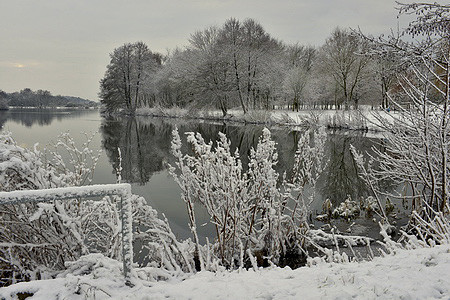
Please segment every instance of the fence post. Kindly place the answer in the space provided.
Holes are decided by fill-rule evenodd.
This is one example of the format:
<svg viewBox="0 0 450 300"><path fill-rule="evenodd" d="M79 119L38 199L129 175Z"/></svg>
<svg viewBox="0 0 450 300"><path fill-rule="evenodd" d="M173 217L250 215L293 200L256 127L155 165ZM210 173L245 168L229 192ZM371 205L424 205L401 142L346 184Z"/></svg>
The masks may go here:
<svg viewBox="0 0 450 300"><path fill-rule="evenodd" d="M123 266L123 270L125 282L126 285L132 287L133 285L131 282L131 276L133 257L133 247L132 242L133 238L132 229L132 206L131 199L132 195L128 193L121 195L121 206L122 228L122 246Z"/></svg>

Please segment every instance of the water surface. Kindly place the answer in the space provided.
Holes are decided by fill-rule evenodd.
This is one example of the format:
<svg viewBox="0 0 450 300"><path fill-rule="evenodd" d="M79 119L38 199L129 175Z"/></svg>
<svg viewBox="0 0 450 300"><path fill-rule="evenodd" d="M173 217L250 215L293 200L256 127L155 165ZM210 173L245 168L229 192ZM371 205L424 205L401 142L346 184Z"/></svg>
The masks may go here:
<svg viewBox="0 0 450 300"><path fill-rule="evenodd" d="M209 123L176 119L141 117L132 118L126 117L111 119L102 119L97 110L12 110L0 112L0 124L3 130L11 131L18 144L27 147L31 147L38 142L41 148L50 146L62 132L69 132L80 145L85 141L84 133L95 134L91 144L91 149L102 149L103 153L95 171L93 183L116 183L116 170L119 165L118 147L122 154L122 175L123 181L131 183L133 193L144 196L151 206L167 217L175 234L181 238L189 238L188 221L184 204L180 198L180 190L168 173L167 165L174 162L170 153L171 135L173 129L177 127L182 137L186 131L199 131L207 141L216 140L219 132L225 133L231 141L233 149L239 149L240 155L245 165L251 148L255 147L264 126L217 123ZM371 147L377 146L377 140L356 132L328 132L326 146L326 155L329 162L327 168L321 177L316 191L317 197L313 205L313 211L320 213L323 201L329 198L335 207L349 195L354 199L360 199L367 196L368 192L363 182L357 175L357 170L349 151L349 146L353 145L361 152L370 151ZM293 163L297 144L302 131L294 131L288 128L270 127L273 138L276 142L279 156L277 171L281 174L285 171L289 173ZM199 207L196 215L199 226L200 237L214 237L213 226L208 224L209 216ZM362 220L353 227L355 234L365 234L374 235L379 230L371 220ZM348 227L347 223L337 222L338 226ZM184 139L184 151L189 151Z"/></svg>

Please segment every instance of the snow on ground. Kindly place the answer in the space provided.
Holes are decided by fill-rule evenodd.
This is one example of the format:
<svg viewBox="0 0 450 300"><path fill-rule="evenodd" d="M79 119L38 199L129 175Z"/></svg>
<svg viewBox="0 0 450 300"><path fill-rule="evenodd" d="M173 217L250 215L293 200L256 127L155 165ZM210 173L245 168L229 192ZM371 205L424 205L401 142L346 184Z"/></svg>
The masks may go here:
<svg viewBox="0 0 450 300"><path fill-rule="evenodd" d="M181 108L139 108L136 114L143 116L157 116L194 119L203 119L212 121L217 120L223 120L239 122L256 123L265 123L294 126L302 126L306 124L315 124L325 126L339 127L354 130L368 129L375 131L380 131L380 117L387 119L392 121L394 116L398 115L398 112L389 112L381 110L374 110L369 106L360 106L359 110L338 110L330 109L326 110L318 109L311 109L295 111L285 109L269 110L252 110L245 116L241 109L232 109L228 110L228 115L224 118L221 111L217 110L197 111L191 111Z"/></svg>
<svg viewBox="0 0 450 300"><path fill-rule="evenodd" d="M13 295L19 291L28 291L35 294L32 299L179 299L353 299L450 299L450 244L413 250L396 250L396 254L376 258L372 261L337 264L323 263L310 267L296 269L280 268L215 273L201 272L190 276L184 280L177 279L155 282L135 281L135 285L132 289L124 285L120 272L120 263L97 255L91 257L99 261L96 269L89 275L67 275L63 278L16 284L5 288L0 289L0 298L11 299Z"/></svg>

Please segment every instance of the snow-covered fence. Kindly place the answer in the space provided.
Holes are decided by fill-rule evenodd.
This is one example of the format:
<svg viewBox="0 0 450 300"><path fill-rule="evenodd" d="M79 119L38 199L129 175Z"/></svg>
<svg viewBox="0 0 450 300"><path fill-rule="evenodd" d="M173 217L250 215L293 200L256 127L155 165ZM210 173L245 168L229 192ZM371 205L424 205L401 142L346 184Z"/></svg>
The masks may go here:
<svg viewBox="0 0 450 300"><path fill-rule="evenodd" d="M0 205L13 204L17 204L33 202L47 202L56 200L83 199L110 196L116 196L120 197L121 208L122 238L123 270L125 281L127 285L131 285L130 276L133 258L132 235L132 223L131 186L128 184L106 184L104 185L95 185L75 187L69 187L35 190L24 190L8 192L0 192Z"/></svg>

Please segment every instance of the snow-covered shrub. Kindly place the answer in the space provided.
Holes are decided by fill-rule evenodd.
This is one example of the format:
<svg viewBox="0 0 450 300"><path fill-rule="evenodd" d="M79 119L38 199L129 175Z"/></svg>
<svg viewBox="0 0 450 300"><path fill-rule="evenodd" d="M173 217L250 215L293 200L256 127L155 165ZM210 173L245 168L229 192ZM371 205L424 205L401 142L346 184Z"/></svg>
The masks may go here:
<svg viewBox="0 0 450 300"><path fill-rule="evenodd" d="M288 243L288 248L301 249L305 253L309 242L306 234L310 230L307 219L310 214L310 207L315 198L316 185L317 181L324 170L327 162L324 159L324 153L326 138L325 128L321 127L320 129L308 130L299 138L293 164L292 177L288 180L284 174L281 188L283 203L282 211L285 215L290 216L290 229L285 239Z"/></svg>
<svg viewBox="0 0 450 300"><path fill-rule="evenodd" d="M291 124L295 124L297 122L287 113L281 113L277 115L273 115L272 118L273 118L275 123L280 124L287 124L287 125Z"/></svg>
<svg viewBox="0 0 450 300"><path fill-rule="evenodd" d="M270 111L264 110L251 110L242 116L242 121L246 123L265 124L269 124L273 122L272 115Z"/></svg>
<svg viewBox="0 0 450 300"><path fill-rule="evenodd" d="M332 216L335 218L343 218L348 220L354 218L358 217L360 213L360 204L355 201L351 200L351 198L349 195L337 208L333 210Z"/></svg>
<svg viewBox="0 0 450 300"><path fill-rule="evenodd" d="M90 220L81 213L79 200L66 201L68 202L56 201L49 203L35 203L0 206L0 239L3 243L0 248L0 255L3 269L10 269L9 274L2 274L2 278L8 277L14 279L16 275L21 279L41 277L44 267L52 270L64 268L64 261L72 260L87 252L87 248L82 234L83 221ZM51 188L67 186L80 181L88 177L91 171L84 167L78 167L76 175L62 164L58 164L60 157L54 157L55 165L46 159L44 153L40 152L36 146L31 150L18 146L9 132L0 136L0 191L6 191ZM79 166L85 165L86 160L80 157ZM71 153L76 156L82 152L73 147L76 153Z"/></svg>
<svg viewBox="0 0 450 300"><path fill-rule="evenodd" d="M322 112L315 110L311 110L306 114L299 114L299 116L298 116L301 121L302 125L307 126L318 126L320 123Z"/></svg>
<svg viewBox="0 0 450 300"><path fill-rule="evenodd" d="M77 145L76 143L69 133L62 133L57 139L56 143L44 153L45 157L44 161L52 166L65 184L71 186L79 186L91 183L94 172L99 158L101 154L102 150L93 150L89 147L95 134L90 135L84 132L85 140L81 145Z"/></svg>
<svg viewBox="0 0 450 300"><path fill-rule="evenodd" d="M54 169L46 167L41 160L43 154L34 147L33 151L18 146L12 137L10 133L5 133L0 136L0 144L1 148L0 155L0 191L8 191L24 189L49 188L62 183L59 177L58 178Z"/></svg>
<svg viewBox="0 0 450 300"><path fill-rule="evenodd" d="M374 213L380 214L379 207L377 201L373 196L370 196L365 199L363 204L364 210L365 210L367 215L370 216Z"/></svg>
<svg viewBox="0 0 450 300"><path fill-rule="evenodd" d="M188 133L188 141L192 146L194 152L193 156L181 154L181 140L176 129L173 131L172 152L177 160L176 167L171 166L170 171L182 190L181 198L186 204L190 221L190 225L196 247L195 258L199 266L203 267L203 261L199 251L199 241L197 236L194 209L195 203L199 203L206 208L216 229L217 237L216 250L223 264L234 264L233 259L241 242L238 238L245 230L244 225L245 219L243 215L249 199L247 191L247 177L242 171L242 165L237 151L235 155L231 155L230 143L222 133L214 150L211 142L207 144L199 133Z"/></svg>
<svg viewBox="0 0 450 300"><path fill-rule="evenodd" d="M330 217L332 213L333 206L332 201L328 198L327 198L322 205L322 213L325 214Z"/></svg>
<svg viewBox="0 0 450 300"><path fill-rule="evenodd" d="M335 112L332 117L328 117L327 123L327 127L335 129L341 129L364 130L368 130L367 121L364 116L360 111L356 110L352 110L350 111L345 111Z"/></svg>
<svg viewBox="0 0 450 300"><path fill-rule="evenodd" d="M132 212L134 232L133 234L134 248L135 253L141 254L146 258L139 264L142 266L148 266L158 268L169 277L168 274L175 275L179 275L184 272L189 273L195 271L195 266L193 258L194 246L190 240L179 242L172 231L166 218L160 219L156 210L149 206L144 198L133 195L132 202Z"/></svg>
<svg viewBox="0 0 450 300"><path fill-rule="evenodd" d="M181 108L176 106L169 108L164 107L159 105L152 107L142 107L137 109L136 114L137 115L146 116L167 117L175 117L179 118L188 116L192 116L191 112L187 110L189 109Z"/></svg>
<svg viewBox="0 0 450 300"><path fill-rule="evenodd" d="M374 148L374 159L378 166L369 170L366 182L373 184L375 196L387 192L378 189L376 184L388 178L398 185L402 185L409 191L407 196L412 205L411 217L407 230L429 244L447 242L449 234L450 208L449 202L450 194L449 168L450 164L449 148L450 140L450 94L449 90L450 74L450 53L448 49L450 38L448 29L450 10L448 6L435 3L398 4L400 14L417 16L409 24L399 36L390 36L376 39L367 37L372 43L373 49L370 54L383 58L386 54L402 58L402 64L406 68L405 72L397 74L396 87L387 92L387 98L393 113L375 115L380 126L385 132L382 148ZM391 200L402 196L391 193ZM406 42L401 40L399 37L407 35Z"/></svg>
<svg viewBox="0 0 450 300"><path fill-rule="evenodd" d="M264 129L256 149L251 150L247 172L244 170L237 150L232 154L229 140L221 132L215 146L212 142L206 143L199 133L187 132L187 142L192 145L193 155L183 154L181 150L181 139L176 128L173 132L172 152L176 159L176 165L170 167L170 172L182 190L182 200L186 203L191 229L196 247L196 259L200 267L205 267L205 260L197 237L194 204L205 206L216 229L216 240L213 246L213 254L220 259L223 265L229 267L242 266L249 262L263 264L270 262L280 264L288 254L300 255L305 249L305 235L309 228L307 223L308 209L314 197L313 193L307 196L303 193L307 186L314 186L323 168L323 148L326 136L322 129L314 133L314 141L309 140L313 132L307 131L300 139L295 157L293 176L289 179L284 175L280 184L279 175L274 168L277 162L276 142L272 141L269 129Z"/></svg>
<svg viewBox="0 0 450 300"><path fill-rule="evenodd" d="M50 276L56 272L65 268L68 261L75 261L82 255L90 253L100 253L114 259L121 259L121 233L120 204L117 197L105 197L98 200L82 200L54 201L46 203L31 203L0 206L0 276L2 280L0 284L8 284L18 280L36 279ZM46 155L35 148L31 150L18 146L9 133L0 135L0 191L7 191L52 188L79 185L90 182L99 154L89 149L90 138L79 150L71 137L65 134L61 136L56 144L57 147ZM191 272L194 265L189 253L192 247L190 242L179 243L172 232L167 221L159 219L156 211L151 208L142 197L133 196L131 200L133 215L133 226L138 233L134 235L135 251L144 253L153 266L170 273ZM62 156L62 151L68 152Z"/></svg>

